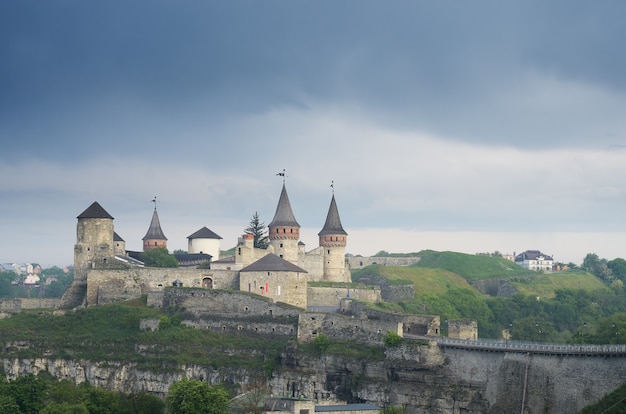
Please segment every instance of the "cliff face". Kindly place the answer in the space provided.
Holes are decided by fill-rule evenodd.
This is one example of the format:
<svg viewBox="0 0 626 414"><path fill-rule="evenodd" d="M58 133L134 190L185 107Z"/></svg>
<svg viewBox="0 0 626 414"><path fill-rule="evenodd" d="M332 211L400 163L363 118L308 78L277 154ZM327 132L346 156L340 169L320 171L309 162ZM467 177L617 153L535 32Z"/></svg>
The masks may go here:
<svg viewBox="0 0 626 414"><path fill-rule="evenodd" d="M407 406L409 412L417 414L492 413L518 412L531 413L565 413L576 412L615 389L626 380L626 358L540 356L520 353L492 353L450 349L442 350L434 343L427 344L405 341L402 346L387 349L385 359L371 360L325 355L312 355L299 352L296 345L290 346L281 356L281 366L266 379L274 395L302 397L326 401L370 402L379 405ZM212 383L241 384L258 377L259 372L249 372L244 369L224 367L216 368L197 365L180 366L175 372L155 372L142 370L131 363L101 362L37 358L33 359L2 359L2 366L8 378L46 370L59 379L68 379L79 383L87 381L96 386L124 392L148 392L164 397L172 383L185 377L205 380Z"/></svg>

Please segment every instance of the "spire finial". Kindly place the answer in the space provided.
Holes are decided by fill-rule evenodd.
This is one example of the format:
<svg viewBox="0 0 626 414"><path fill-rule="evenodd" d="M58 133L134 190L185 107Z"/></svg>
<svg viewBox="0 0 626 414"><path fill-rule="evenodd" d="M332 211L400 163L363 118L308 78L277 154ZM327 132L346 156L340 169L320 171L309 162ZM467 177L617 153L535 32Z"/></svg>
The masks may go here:
<svg viewBox="0 0 626 414"><path fill-rule="evenodd" d="M331 184L330 186L332 190L332 194L334 195L334 180L331 180Z"/></svg>
<svg viewBox="0 0 626 414"><path fill-rule="evenodd" d="M154 203L154 209L156 210L157 201L157 197L155 195L154 198L150 201Z"/></svg>
<svg viewBox="0 0 626 414"><path fill-rule="evenodd" d="M280 172L275 175L280 176L283 178L283 184L285 184L285 178L286 176L285 169L283 169L282 172Z"/></svg>

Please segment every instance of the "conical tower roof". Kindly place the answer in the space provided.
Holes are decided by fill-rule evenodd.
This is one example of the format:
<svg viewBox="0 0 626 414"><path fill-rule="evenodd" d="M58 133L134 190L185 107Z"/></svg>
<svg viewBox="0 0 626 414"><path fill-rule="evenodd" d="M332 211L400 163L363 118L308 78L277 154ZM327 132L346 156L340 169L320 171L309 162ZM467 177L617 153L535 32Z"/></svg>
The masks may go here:
<svg viewBox="0 0 626 414"><path fill-rule="evenodd" d="M159 219L158 214L155 207L153 214L149 229L146 234L142 240L167 240L161 228Z"/></svg>
<svg viewBox="0 0 626 414"><path fill-rule="evenodd" d="M331 202L327 216L326 221L322 230L318 234L318 236L328 235L332 234L335 235L339 234L343 235L347 235L347 232L343 229L337 207L335 199L334 194L333 194Z"/></svg>
<svg viewBox="0 0 626 414"><path fill-rule="evenodd" d="M286 226L291 227L300 227L294 216L287 193L286 188L284 182L279 200L273 220L269 223L268 227Z"/></svg>
<svg viewBox="0 0 626 414"><path fill-rule="evenodd" d="M96 200L90 206L77 217L78 219L99 218L114 219Z"/></svg>

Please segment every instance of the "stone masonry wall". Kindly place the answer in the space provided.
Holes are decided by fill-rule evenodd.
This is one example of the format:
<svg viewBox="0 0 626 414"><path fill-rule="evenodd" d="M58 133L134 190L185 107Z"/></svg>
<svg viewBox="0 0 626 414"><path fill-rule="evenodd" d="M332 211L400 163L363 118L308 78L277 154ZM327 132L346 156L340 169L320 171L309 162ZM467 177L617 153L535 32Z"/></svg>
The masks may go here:
<svg viewBox="0 0 626 414"><path fill-rule="evenodd" d="M368 302L381 302L381 293L379 288L375 288L327 287L308 286L307 288L308 306L318 306L335 307L338 309L342 299L347 298L357 299Z"/></svg>
<svg viewBox="0 0 626 414"><path fill-rule="evenodd" d="M401 323L390 321L376 321L359 319L339 314L312 312L304 312L300 314L298 324L298 340L301 342L312 342L321 332L330 338L349 338L358 342L374 345L381 345L384 337L388 331L394 332L401 336L403 335Z"/></svg>
<svg viewBox="0 0 626 414"><path fill-rule="evenodd" d="M351 256L346 258L349 269L361 269L370 265L377 264L388 266L409 266L419 262L420 257L397 257L375 256L369 257Z"/></svg>
<svg viewBox="0 0 626 414"><path fill-rule="evenodd" d="M235 271L187 268L134 268L127 270L92 270L87 273L87 306L107 304L122 300L130 300L150 292L161 291L165 288L173 285L174 281L181 281L183 287L201 287L205 279L211 279L213 288L238 288L238 279Z"/></svg>
<svg viewBox="0 0 626 414"><path fill-rule="evenodd" d="M166 288L163 293L163 306L176 306L183 307L188 311L198 314L216 315L234 318L239 316L243 318L262 315L275 316L288 316L296 319L301 310L284 304L272 302L268 299L259 295L247 294L235 291L214 290L197 288Z"/></svg>
<svg viewBox="0 0 626 414"><path fill-rule="evenodd" d="M56 298L15 298L11 299L4 299L0 300L0 311L10 313L18 313L25 309L41 309L45 308L52 309L56 308L60 302L60 299Z"/></svg>

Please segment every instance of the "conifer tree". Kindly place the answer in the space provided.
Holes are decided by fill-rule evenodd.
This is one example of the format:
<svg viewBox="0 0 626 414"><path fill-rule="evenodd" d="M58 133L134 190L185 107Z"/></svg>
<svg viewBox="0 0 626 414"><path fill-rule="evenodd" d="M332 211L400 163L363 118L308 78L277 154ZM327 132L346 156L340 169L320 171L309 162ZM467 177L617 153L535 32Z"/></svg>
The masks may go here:
<svg viewBox="0 0 626 414"><path fill-rule="evenodd" d="M244 230L246 234L252 234L254 237L254 247L257 248L266 249L269 245L269 239L267 235L267 230L264 222L261 222L259 216L257 212L255 212L250 222L248 227Z"/></svg>

